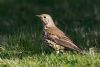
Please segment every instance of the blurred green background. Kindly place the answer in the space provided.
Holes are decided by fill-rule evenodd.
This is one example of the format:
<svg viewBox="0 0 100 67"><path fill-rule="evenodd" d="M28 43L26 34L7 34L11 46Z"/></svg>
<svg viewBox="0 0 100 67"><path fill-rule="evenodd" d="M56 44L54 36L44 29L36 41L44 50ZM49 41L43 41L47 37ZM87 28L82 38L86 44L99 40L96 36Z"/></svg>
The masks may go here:
<svg viewBox="0 0 100 67"><path fill-rule="evenodd" d="M42 24L39 18L38 18L34 15L45 13L50 14L53 18L55 22L56 25L68 35L69 35L72 40L81 48L85 50L85 49L87 50L92 47L99 48L100 48L100 1L98 0L0 0L0 48L2 52L2 50L9 51L15 51L21 52L26 51L31 51L34 53L42 52L40 51L43 50L44 52L44 47L41 46L44 46L42 42Z"/></svg>

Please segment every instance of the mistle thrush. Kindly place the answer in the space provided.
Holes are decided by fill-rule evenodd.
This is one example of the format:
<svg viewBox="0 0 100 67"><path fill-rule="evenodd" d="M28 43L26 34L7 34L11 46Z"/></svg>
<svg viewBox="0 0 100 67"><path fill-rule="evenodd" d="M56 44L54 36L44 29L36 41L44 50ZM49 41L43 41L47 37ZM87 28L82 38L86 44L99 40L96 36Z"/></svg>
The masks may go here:
<svg viewBox="0 0 100 67"><path fill-rule="evenodd" d="M45 33L44 36L45 40L48 44L48 46L52 47L57 53L61 52L66 49L68 48L79 52L82 50L76 46L72 41L72 40L65 35L60 29L55 26L57 25L55 25L53 20L51 16L47 14L42 14L40 15L35 15L37 16L43 21L43 25L44 33Z"/></svg>

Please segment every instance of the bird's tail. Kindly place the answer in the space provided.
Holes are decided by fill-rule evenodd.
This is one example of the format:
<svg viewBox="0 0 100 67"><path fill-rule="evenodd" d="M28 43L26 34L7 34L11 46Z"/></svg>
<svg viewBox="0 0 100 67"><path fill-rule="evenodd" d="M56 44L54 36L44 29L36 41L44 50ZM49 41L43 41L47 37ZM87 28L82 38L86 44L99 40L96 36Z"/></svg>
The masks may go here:
<svg viewBox="0 0 100 67"><path fill-rule="evenodd" d="M76 46L74 46L73 49L74 50L81 54L85 53L82 51L84 50Z"/></svg>

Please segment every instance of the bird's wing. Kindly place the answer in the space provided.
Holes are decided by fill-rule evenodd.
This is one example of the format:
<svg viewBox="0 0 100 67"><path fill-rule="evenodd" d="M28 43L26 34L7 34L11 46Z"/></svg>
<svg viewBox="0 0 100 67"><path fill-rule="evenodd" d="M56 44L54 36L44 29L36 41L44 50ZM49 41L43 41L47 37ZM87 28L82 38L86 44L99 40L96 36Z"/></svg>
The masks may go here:
<svg viewBox="0 0 100 67"><path fill-rule="evenodd" d="M61 30L56 27L50 28L50 27L45 31L49 34L47 34L48 39L52 40L53 41L59 45L63 46L64 47L69 48L75 50L79 52L82 50L80 49L73 43L69 37L65 36L65 35Z"/></svg>
<svg viewBox="0 0 100 67"><path fill-rule="evenodd" d="M52 40L53 41L59 45L60 45L64 47L69 48L75 50L79 52L82 50L78 48L69 38L65 36L64 38L59 38L55 35L48 35L48 39Z"/></svg>

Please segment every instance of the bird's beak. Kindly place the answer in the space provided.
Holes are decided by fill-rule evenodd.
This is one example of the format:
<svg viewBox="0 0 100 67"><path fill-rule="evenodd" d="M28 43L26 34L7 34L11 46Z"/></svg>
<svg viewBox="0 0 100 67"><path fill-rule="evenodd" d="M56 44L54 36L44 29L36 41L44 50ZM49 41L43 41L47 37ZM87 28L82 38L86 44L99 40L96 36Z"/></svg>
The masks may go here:
<svg viewBox="0 0 100 67"><path fill-rule="evenodd" d="M42 20L42 16L40 15L35 15L38 17Z"/></svg>
<svg viewBox="0 0 100 67"><path fill-rule="evenodd" d="M40 18L41 18L41 15L35 15Z"/></svg>

